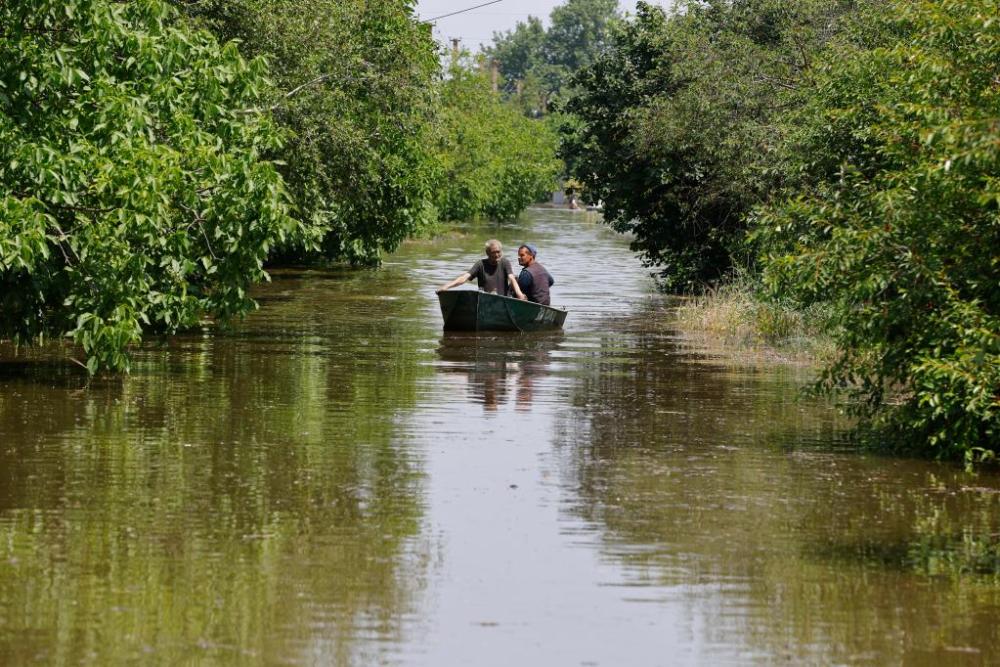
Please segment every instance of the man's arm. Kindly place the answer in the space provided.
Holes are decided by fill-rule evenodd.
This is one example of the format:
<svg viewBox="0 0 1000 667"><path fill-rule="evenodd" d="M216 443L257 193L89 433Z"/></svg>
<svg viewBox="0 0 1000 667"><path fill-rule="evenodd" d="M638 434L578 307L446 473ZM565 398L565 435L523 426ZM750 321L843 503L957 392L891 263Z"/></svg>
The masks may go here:
<svg viewBox="0 0 1000 667"><path fill-rule="evenodd" d="M521 300L527 300L526 296L522 290L518 282L513 273L508 273L508 280L517 298Z"/></svg>
<svg viewBox="0 0 1000 667"><path fill-rule="evenodd" d="M457 277L453 280L443 285L437 289L438 292L445 291L451 288L465 283L472 280L472 275L466 272L464 272Z"/></svg>

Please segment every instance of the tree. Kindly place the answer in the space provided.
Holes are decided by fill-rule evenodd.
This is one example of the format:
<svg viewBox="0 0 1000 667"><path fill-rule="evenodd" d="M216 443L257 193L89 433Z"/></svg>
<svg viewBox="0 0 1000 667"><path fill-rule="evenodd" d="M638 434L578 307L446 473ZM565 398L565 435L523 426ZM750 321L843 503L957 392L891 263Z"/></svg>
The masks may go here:
<svg viewBox="0 0 1000 667"><path fill-rule="evenodd" d="M237 39L244 55L267 57L276 85L268 102L279 125L288 132L288 140L275 156L283 163L282 171L295 201L297 215L307 223L320 253L283 248L282 259L330 259L376 264L381 252L394 250L400 242L431 220L434 170L428 149L432 142L428 133L434 110L434 82L439 67L430 27L415 20L413 0L398 2L370 2L366 0L209 0L197 3L176 2L189 16L207 26L223 40Z"/></svg>
<svg viewBox="0 0 1000 667"><path fill-rule="evenodd" d="M748 0L741 2L687 2L674 14L640 2L635 17L614 34L607 52L573 78L572 91L563 108L567 113L562 151L571 175L584 184L591 199L604 201L606 220L617 230L635 234L633 246L650 266L658 267L665 287L674 290L695 289L726 276L736 258L745 255L746 214L778 184L770 162L783 133L783 110L794 105L811 70L815 54L837 31L839 17L849 9L846 4L814 1L789 4L777 0Z"/></svg>
<svg viewBox="0 0 1000 667"><path fill-rule="evenodd" d="M222 47L208 34L174 27L175 13L158 0L124 3L99 0L8 2L0 5L0 177L4 193L0 198L0 336L22 341L69 336L84 349L88 370L128 368L127 350L148 330L171 332L198 323L205 315L224 319L245 312L255 305L246 293L251 284L265 278L263 262L273 245L301 238L302 227L289 217L286 190L274 165L262 156L279 148L279 136L267 115L256 111L268 94L264 62L244 60L233 46Z"/></svg>
<svg viewBox="0 0 1000 667"><path fill-rule="evenodd" d="M543 62L543 51L546 33L541 20L533 16L529 16L526 22L518 22L512 31L493 34L493 46L485 49L487 58L498 61L500 72L504 82L503 86L508 95L517 92L517 82L524 80L534 68Z"/></svg>
<svg viewBox="0 0 1000 667"><path fill-rule="evenodd" d="M604 50L612 23L618 18L618 0L568 0L565 4L555 7L550 14L551 26L546 34L543 48L546 62L550 64L560 66L570 73L587 66Z"/></svg>
<svg viewBox="0 0 1000 667"><path fill-rule="evenodd" d="M945 457L996 458L1000 438L1000 164L998 109L1000 105L1000 27L995 0L948 1L937 3L894 2L871 6L857 26L853 48L831 50L807 105L797 115L799 130L788 144L785 166L795 187L788 198L760 210L758 236L764 249L765 277L776 292L806 304L822 302L832 309L840 355L824 374L819 387L834 392L844 387L855 400L853 407L880 442Z"/></svg>
<svg viewBox="0 0 1000 667"><path fill-rule="evenodd" d="M436 201L442 220L461 220L485 217L496 220L512 220L530 204L548 195L562 166L555 156L556 136L545 121L525 117L517 108L503 102L491 89L491 84L480 69L457 61L441 85L441 109L439 117L437 151L440 168L440 185Z"/></svg>
<svg viewBox="0 0 1000 667"><path fill-rule="evenodd" d="M522 102L529 114L547 113L555 100L559 98L563 89L574 72L592 62L605 48L611 27L618 18L617 0L569 0L564 4L556 7L550 14L551 27L546 31L539 19L530 16L526 23L519 22L513 31L493 34L493 45L483 50L488 58L497 60L504 80L504 89L510 97L526 97Z"/></svg>

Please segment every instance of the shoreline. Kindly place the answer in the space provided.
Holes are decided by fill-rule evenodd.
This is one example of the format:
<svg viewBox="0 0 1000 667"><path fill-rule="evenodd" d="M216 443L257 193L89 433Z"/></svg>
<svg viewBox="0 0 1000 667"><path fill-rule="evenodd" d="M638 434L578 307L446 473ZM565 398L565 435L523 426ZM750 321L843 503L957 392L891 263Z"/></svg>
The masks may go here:
<svg viewBox="0 0 1000 667"><path fill-rule="evenodd" d="M832 339L821 330L822 313L807 313L757 299L751 290L740 284L729 284L703 296L681 297L672 310L672 322L683 339L707 348L720 356L747 363L773 363L806 368L820 368L836 351Z"/></svg>

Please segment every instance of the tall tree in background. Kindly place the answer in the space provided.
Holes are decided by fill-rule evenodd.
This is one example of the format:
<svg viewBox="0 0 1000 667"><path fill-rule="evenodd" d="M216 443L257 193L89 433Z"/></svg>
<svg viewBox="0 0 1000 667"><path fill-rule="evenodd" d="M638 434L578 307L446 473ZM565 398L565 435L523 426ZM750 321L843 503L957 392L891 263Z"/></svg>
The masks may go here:
<svg viewBox="0 0 1000 667"><path fill-rule="evenodd" d="M519 93L526 111L536 114L548 112L574 72L592 62L606 47L611 26L619 17L616 0L569 0L564 4L556 7L550 14L550 27L546 31L538 18L529 17L527 22L519 22L513 31L493 34L493 45L484 50L486 57L497 60L504 82L504 89L510 94Z"/></svg>
<svg viewBox="0 0 1000 667"><path fill-rule="evenodd" d="M377 262L382 251L390 250L432 218L433 164L427 149L431 142L427 134L434 109L434 84L439 66L429 26L415 20L414 1L372 2L365 0L211 0L194 3L174 0L188 16L209 27L222 40L237 39L244 55L267 57L276 88L267 105L290 136L277 156L284 164L282 172L294 197L297 212L308 224L321 257L361 263ZM284 248L284 259L303 257L300 251Z"/></svg>
<svg viewBox="0 0 1000 667"><path fill-rule="evenodd" d="M516 93L518 82L523 82L535 68L544 63L544 49L546 32L541 20L533 16L529 16L526 22L517 22L515 28L502 34L494 33L492 46L485 50L487 57L497 61L503 80L503 87L506 93Z"/></svg>
<svg viewBox="0 0 1000 667"><path fill-rule="evenodd" d="M567 75L590 64L605 48L611 25L615 19L619 18L617 0L568 0L565 4L555 7L550 14L551 24L546 34L544 49L545 62L565 69Z"/></svg>

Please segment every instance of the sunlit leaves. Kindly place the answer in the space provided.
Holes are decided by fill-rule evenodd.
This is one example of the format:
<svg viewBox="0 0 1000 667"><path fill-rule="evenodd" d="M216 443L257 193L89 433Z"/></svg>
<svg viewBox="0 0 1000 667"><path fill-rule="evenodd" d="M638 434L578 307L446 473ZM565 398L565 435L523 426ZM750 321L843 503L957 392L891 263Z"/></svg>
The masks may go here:
<svg viewBox="0 0 1000 667"><path fill-rule="evenodd" d="M437 151L441 184L434 199L443 220L463 220L483 217L495 220L512 220L532 203L546 197L553 189L562 164L555 158L556 137L545 121L526 118L518 109L502 102L482 73L456 63L442 84L441 107L438 122Z"/></svg>
<svg viewBox="0 0 1000 667"><path fill-rule="evenodd" d="M866 16L864 47L833 52L802 115L802 131L788 153L805 156L791 177L798 187L797 197L761 211L759 236L767 249L767 277L774 288L808 303L829 302L837 316L841 359L825 372L825 388L847 387L854 395L858 413L889 429L878 431L896 445L945 457L995 458L1000 442L1000 214L996 174L1000 172L1000 27L995 19L1000 8L995 0L968 2L913 3L895 2Z"/></svg>
<svg viewBox="0 0 1000 667"><path fill-rule="evenodd" d="M262 155L279 147L278 135L265 115L245 111L257 107L267 87L261 63L244 61L232 47L221 48L212 36L176 28L171 8L155 0L125 4L94 0L75 0L67 2L17 2L0 5L0 92L0 177L6 193L0 203L0 291L4 294L0 320L0 336L29 340L44 334L70 337L83 348L89 369L128 367L127 351L147 330L172 331L195 324L206 315L227 318L254 307L246 288L266 276L261 268L270 244L301 232L290 216L280 175Z"/></svg>

